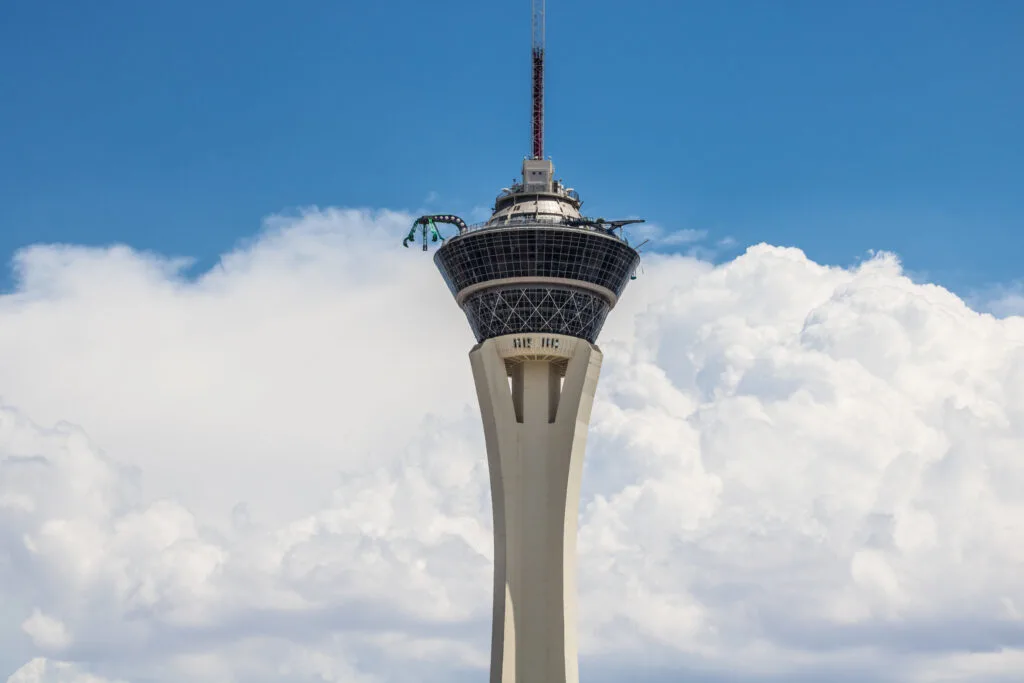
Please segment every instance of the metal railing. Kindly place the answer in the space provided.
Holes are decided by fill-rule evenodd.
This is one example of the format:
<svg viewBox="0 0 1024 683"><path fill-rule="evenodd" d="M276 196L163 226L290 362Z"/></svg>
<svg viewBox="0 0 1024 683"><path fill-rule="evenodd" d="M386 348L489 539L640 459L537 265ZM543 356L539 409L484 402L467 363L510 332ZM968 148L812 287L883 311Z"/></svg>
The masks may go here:
<svg viewBox="0 0 1024 683"><path fill-rule="evenodd" d="M504 188L499 194L497 198L498 201L512 196L519 195L541 194L567 197L579 203L580 199L578 192L574 189L565 187L561 185L556 185L554 190L550 191L546 190L538 190L534 187L520 183L515 183L508 188Z"/></svg>
<svg viewBox="0 0 1024 683"><path fill-rule="evenodd" d="M460 231L460 235L485 229L498 229L507 227L528 226L557 226L588 231L615 238L624 241L618 234L592 224L580 223L579 219L559 216L530 214L526 216L521 215L498 220L494 222L487 221L468 225L466 230Z"/></svg>

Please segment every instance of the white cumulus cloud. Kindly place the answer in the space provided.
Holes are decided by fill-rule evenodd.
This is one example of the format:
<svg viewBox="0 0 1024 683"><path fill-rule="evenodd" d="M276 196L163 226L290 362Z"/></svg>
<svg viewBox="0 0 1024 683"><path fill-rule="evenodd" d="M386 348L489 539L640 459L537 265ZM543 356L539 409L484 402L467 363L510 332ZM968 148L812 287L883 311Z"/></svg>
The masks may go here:
<svg viewBox="0 0 1024 683"><path fill-rule="evenodd" d="M71 638L65 626L61 621L48 616L36 609L20 626L24 632L29 635L35 645L41 648L58 650L66 647L71 643Z"/></svg>
<svg viewBox="0 0 1024 683"><path fill-rule="evenodd" d="M468 361L472 335L428 257L398 245L412 217L397 212L313 211L270 219L262 232L195 280L181 275L185 262L124 247L33 246L16 255L17 288L0 298L0 661L14 683L133 681L478 681L488 663L492 547L486 462ZM718 267L691 257L651 255L613 314L600 342L606 356L588 446L579 542L581 671L590 680L1007 682L1019 677L1024 641L1024 318L979 314L947 290L909 281L894 256L881 254L850 270L814 264L801 251L760 245Z"/></svg>
<svg viewBox="0 0 1024 683"><path fill-rule="evenodd" d="M125 683L122 681L115 681L83 672L72 663L48 660L44 658L35 658L20 668L7 679L7 683Z"/></svg>
<svg viewBox="0 0 1024 683"><path fill-rule="evenodd" d="M977 300L978 307L1000 317L1024 315L1024 282L1018 282L991 287L973 298Z"/></svg>

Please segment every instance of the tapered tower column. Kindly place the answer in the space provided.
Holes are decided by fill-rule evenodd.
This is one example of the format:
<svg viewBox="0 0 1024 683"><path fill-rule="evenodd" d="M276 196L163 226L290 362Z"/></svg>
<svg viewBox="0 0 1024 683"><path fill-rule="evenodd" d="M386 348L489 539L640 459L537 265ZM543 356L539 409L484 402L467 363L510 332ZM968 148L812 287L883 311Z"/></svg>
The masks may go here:
<svg viewBox="0 0 1024 683"><path fill-rule="evenodd" d="M562 335L526 334L491 338L476 346L470 356L483 422L491 481L495 552L491 666L491 683L576 683L578 679L576 632L576 538L581 474L589 421L602 359L600 350L585 340Z"/></svg>
<svg viewBox="0 0 1024 683"><path fill-rule="evenodd" d="M435 215L418 218L405 243L414 238L416 226L421 226L425 247L438 222L456 225L460 232L444 241L433 258L458 305L463 309L478 344L469 353L483 421L490 473L495 539L494 590L491 671L491 683L577 683L576 604L576 539L580 484L588 428L602 357L595 343L605 321L639 264L639 254L618 230L633 220L611 222L581 216L579 194L555 179L551 160L524 159L521 183L515 183L497 196L490 221L471 227L454 215Z"/></svg>

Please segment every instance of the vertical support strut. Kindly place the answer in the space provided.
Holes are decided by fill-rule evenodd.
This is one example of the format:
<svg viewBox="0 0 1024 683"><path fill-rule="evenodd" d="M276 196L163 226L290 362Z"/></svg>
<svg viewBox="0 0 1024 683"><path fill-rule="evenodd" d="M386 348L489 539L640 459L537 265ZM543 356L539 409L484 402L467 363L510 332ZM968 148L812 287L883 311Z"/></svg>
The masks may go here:
<svg viewBox="0 0 1024 683"><path fill-rule="evenodd" d="M532 159L543 159L544 89L545 0L532 0Z"/></svg>

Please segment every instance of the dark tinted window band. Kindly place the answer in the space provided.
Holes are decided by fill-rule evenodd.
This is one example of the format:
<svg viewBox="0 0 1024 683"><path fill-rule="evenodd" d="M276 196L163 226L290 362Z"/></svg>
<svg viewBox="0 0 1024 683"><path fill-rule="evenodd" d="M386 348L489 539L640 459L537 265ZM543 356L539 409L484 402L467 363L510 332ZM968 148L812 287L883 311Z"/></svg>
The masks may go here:
<svg viewBox="0 0 1024 683"><path fill-rule="evenodd" d="M481 230L450 240L435 254L435 262L453 294L470 285L501 278L538 276L576 279L600 285L620 295L639 262L639 255L623 242L591 232L555 227L521 227L513 229Z"/></svg>

